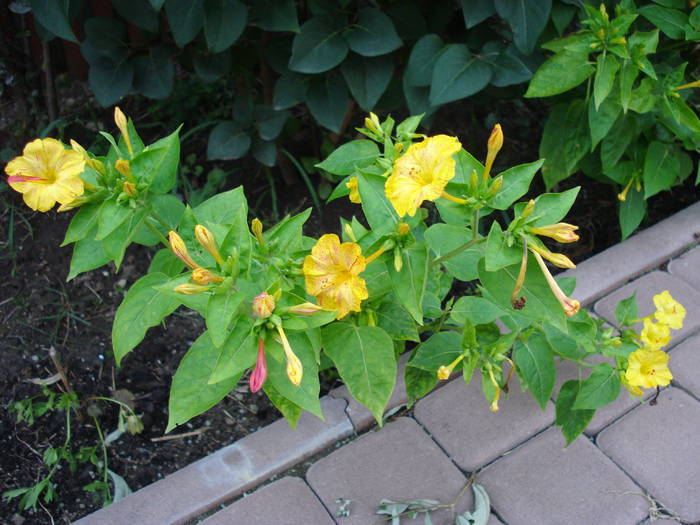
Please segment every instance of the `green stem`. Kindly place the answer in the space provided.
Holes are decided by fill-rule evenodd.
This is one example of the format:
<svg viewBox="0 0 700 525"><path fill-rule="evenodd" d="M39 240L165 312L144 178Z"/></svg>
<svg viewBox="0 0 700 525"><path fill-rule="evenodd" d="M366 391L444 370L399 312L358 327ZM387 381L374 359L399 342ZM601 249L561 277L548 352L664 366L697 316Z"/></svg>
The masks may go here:
<svg viewBox="0 0 700 525"><path fill-rule="evenodd" d="M93 418L100 441L102 447L103 455L103 480L105 485L108 498L107 499L111 500L111 496L109 488L108 465L108 461L107 448L101 428L98 420L94 415Z"/></svg>
<svg viewBox="0 0 700 525"><path fill-rule="evenodd" d="M479 228L478 229L479 224L480 212L478 208L474 210L474 214L472 218L472 241L476 241L478 237L479 231L478 232Z"/></svg>
<svg viewBox="0 0 700 525"><path fill-rule="evenodd" d="M295 167L299 173L305 184L310 194L315 206L320 214L322 214L322 209L320 200L316 191L306 171L303 167L292 154L285 149L281 149L282 153L286 155Z"/></svg>
<svg viewBox="0 0 700 525"><path fill-rule="evenodd" d="M115 403L126 409L131 415L135 415L135 413L131 407L127 404L121 401L112 398L101 396L92 396L89 400L102 400Z"/></svg>
<svg viewBox="0 0 700 525"><path fill-rule="evenodd" d="M275 183L270 170L267 166L263 166L270 187L272 204L272 209L275 221L279 221L279 214L277 196L276 188Z"/></svg>
<svg viewBox="0 0 700 525"><path fill-rule="evenodd" d="M166 248L170 248L170 244L168 241L156 227L148 221L148 217L144 222L145 222L146 226L158 237L161 242Z"/></svg>
<svg viewBox="0 0 700 525"><path fill-rule="evenodd" d="M474 238L462 246L461 246L434 260L430 263L430 267L435 267L447 260L456 256L467 250L482 241L483 239Z"/></svg>

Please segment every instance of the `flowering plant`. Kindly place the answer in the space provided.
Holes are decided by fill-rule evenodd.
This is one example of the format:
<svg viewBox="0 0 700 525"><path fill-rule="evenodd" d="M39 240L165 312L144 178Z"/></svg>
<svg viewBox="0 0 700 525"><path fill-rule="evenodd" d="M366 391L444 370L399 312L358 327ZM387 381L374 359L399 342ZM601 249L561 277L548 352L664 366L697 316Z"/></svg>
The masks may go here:
<svg viewBox="0 0 700 525"><path fill-rule="evenodd" d="M358 131L368 138L343 144L317 166L340 180L330 199L345 197L360 205L364 219L341 220L342 237L332 233L313 238L302 234L310 209L265 228L257 218L249 223L247 202L241 188L221 193L192 208L173 195L179 158L178 131L145 147L130 120L116 107L115 118L120 137L101 132L111 145L106 156L96 157L72 140L70 150L54 139L34 140L6 168L10 183L33 209L46 211L59 201L59 211L77 208L62 245L74 244L68 279L112 261L118 268L129 244L159 245L147 273L131 286L116 313L111 339L118 365L139 343L150 329L182 305L204 316L206 328L183 358L172 380L167 431L212 407L244 379L253 393L262 390L293 426L303 409L323 418L319 401L319 371L333 366L353 396L370 410L379 423L395 385L399 355L411 348L404 376L410 401L421 397L453 373L461 373L467 383L478 374L490 409L496 412L515 372L543 409L554 392L556 357L592 366L585 360L600 353L616 362L595 364L587 380L566 382L558 395L556 420L569 441L581 433L596 409L615 400L622 384L634 391L668 383L670 378L659 350L671 329L680 326L680 306L662 293L655 324L648 318L640 338L628 329L618 337L589 315L571 295L573 279L554 279L545 261L562 268L575 267L565 255L551 251L541 238L567 243L578 241L577 227L562 221L576 198L578 187L519 203L544 160L516 166L493 176L491 171L504 140L500 125L493 128L484 165L463 149L458 139L444 135L428 137L414 133L422 117L413 116L400 123L371 114ZM475 282L477 294L462 296L451 292L457 282ZM513 218L507 225L489 218L497 209ZM628 300L622 324L635 318Z"/></svg>

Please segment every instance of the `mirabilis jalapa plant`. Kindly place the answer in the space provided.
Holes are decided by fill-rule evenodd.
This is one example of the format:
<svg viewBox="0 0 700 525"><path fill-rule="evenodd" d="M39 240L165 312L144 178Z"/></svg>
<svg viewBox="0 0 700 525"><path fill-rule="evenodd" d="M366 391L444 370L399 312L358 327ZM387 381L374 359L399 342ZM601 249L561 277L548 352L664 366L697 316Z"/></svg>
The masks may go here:
<svg viewBox="0 0 700 525"><path fill-rule="evenodd" d="M178 131L145 147L130 120L115 107L118 138L101 131L111 145L106 156L96 157L71 140L71 150L55 139L35 139L5 168L10 186L21 193L28 207L45 212L60 202L59 211L77 208L62 245L75 245L68 278L113 261L118 269L129 244L161 245L145 275L132 284L116 314L111 338L118 365L138 344L149 330L182 305L203 315L207 327L184 356L172 380L167 431L214 406L246 376L251 392L262 390L294 427L303 409L323 418L319 401L319 371L334 366L352 395L372 412L379 424L396 381L398 356L411 347L404 377L411 402L430 392L438 382L460 371L468 384L476 371L491 411L497 411L514 372L543 409L554 391L556 358L574 361L591 372L586 379L566 381L557 396L556 422L569 442L582 432L597 409L615 400L623 385L634 394L669 383L668 356L659 348L668 342L670 328L679 328L686 311L665 292L659 295L657 321L636 319L635 298L624 300L617 311L621 327L645 321L641 336L629 327L616 335L592 317L570 296L575 282L552 277L545 260L561 268L575 267L567 257L546 247L542 237L561 243L577 242L576 226L561 222L577 197L578 187L519 203L544 160L516 166L494 176L491 172L504 137L497 124L490 137L484 165L463 149L457 137L415 134L421 116L410 117L396 126L390 117L382 122L372 113L358 131L368 137L342 145L317 167L342 179L329 199L345 197L361 205L365 220L341 221L342 239L332 232L313 239L301 232L310 210L286 218L266 230L257 218L249 222L247 204L241 187L217 195L192 208L173 195L179 159ZM460 297L449 294L455 281L476 282L476 294ZM514 217L506 227L489 217L497 209ZM426 201L433 202L440 220L428 225ZM594 365L588 359L600 353L608 360Z"/></svg>

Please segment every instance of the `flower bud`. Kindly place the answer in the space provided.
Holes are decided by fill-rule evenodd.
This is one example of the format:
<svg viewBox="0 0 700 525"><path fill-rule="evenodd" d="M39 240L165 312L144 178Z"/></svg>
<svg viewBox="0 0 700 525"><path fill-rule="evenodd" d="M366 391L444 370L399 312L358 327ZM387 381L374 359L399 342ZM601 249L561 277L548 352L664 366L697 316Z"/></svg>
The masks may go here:
<svg viewBox="0 0 700 525"><path fill-rule="evenodd" d="M494 398L490 406L490 411L495 412L499 410L498 400L499 401L501 389L497 386Z"/></svg>
<svg viewBox="0 0 700 525"><path fill-rule="evenodd" d="M72 149L80 154L83 158L87 166L88 166L101 174L105 173L104 165L100 161L89 156L86 150L75 140L71 139L70 142Z"/></svg>
<svg viewBox="0 0 700 525"><path fill-rule="evenodd" d="M117 171L130 181L133 182L134 178L130 170L130 164L128 160L122 159L118 159L115 163L115 167Z"/></svg>
<svg viewBox="0 0 700 525"><path fill-rule="evenodd" d="M262 233L263 231L263 227L262 223L258 218L254 218L251 223L251 230L257 239L260 246L264 246L265 244L264 238Z"/></svg>
<svg viewBox="0 0 700 525"><path fill-rule="evenodd" d="M198 267L192 270L192 280L196 283L202 285L213 283L219 283L223 282L223 278L215 274L211 271L204 268Z"/></svg>
<svg viewBox="0 0 700 525"><path fill-rule="evenodd" d="M192 295L200 293L206 292L210 289L208 287L195 284L186 283L176 286L174 289L175 292L186 295Z"/></svg>
<svg viewBox="0 0 700 525"><path fill-rule="evenodd" d="M123 137L126 144L128 150L131 155L133 155L133 150L128 130L128 123L126 117L119 107L115 106L114 114L114 118L115 122Z"/></svg>
<svg viewBox="0 0 700 525"><path fill-rule="evenodd" d="M176 256L181 259L183 263L192 269L198 268L199 266L190 256L188 252L185 244L182 238L174 231L169 231L169 237L170 245L171 249Z"/></svg>
<svg viewBox="0 0 700 525"><path fill-rule="evenodd" d="M556 266L562 268L572 269L576 267L576 266L568 257L563 254L559 253L554 253L550 251L545 248L542 248L534 244L530 244L529 247L530 250L540 255L551 262Z"/></svg>
<svg viewBox="0 0 700 525"><path fill-rule="evenodd" d="M397 233L401 236L408 234L410 230L410 226L405 222L399 222L396 229Z"/></svg>
<svg viewBox="0 0 700 525"><path fill-rule="evenodd" d="M444 366L440 366L437 372L437 376L439 380L448 380L451 373L451 370L446 366L442 365Z"/></svg>
<svg viewBox="0 0 700 525"><path fill-rule="evenodd" d="M398 247L394 249L394 262L393 260L395 270L396 272L400 272L402 268L403 264L403 261L402 254L399 248Z"/></svg>
<svg viewBox="0 0 700 525"><path fill-rule="evenodd" d="M361 197L359 191L358 185L358 181L357 177L351 177L345 185L350 191L349 195L349 199L352 203L361 204Z"/></svg>
<svg viewBox="0 0 700 525"><path fill-rule="evenodd" d="M217 263L223 264L223 259L219 252L213 235L207 228L199 224L195 226L195 236L200 245L214 258Z"/></svg>
<svg viewBox="0 0 700 525"><path fill-rule="evenodd" d="M578 226L565 223L558 223L536 228L530 228L531 232L537 235L549 237L561 243L570 243L578 241L579 237L575 232L578 228Z"/></svg>
<svg viewBox="0 0 700 525"><path fill-rule="evenodd" d="M259 391L265 383L267 376L266 358L264 348L264 340L260 339L258 342L258 349L257 358L254 370L251 374L249 381L250 392L255 393Z"/></svg>
<svg viewBox="0 0 700 525"><path fill-rule="evenodd" d="M491 154L495 157L502 147L503 146L504 138L500 124L496 124L493 128L487 143L488 154Z"/></svg>
<svg viewBox="0 0 700 525"><path fill-rule="evenodd" d="M287 375L291 383L295 386L299 386L303 376L303 365L291 348L281 324L276 326L284 350L287 362L287 367L286 369Z"/></svg>
<svg viewBox="0 0 700 525"><path fill-rule="evenodd" d="M404 144L402 142L398 142L394 144L394 152L397 156L398 155L402 152L404 148Z"/></svg>
<svg viewBox="0 0 700 525"><path fill-rule="evenodd" d="M137 415L133 413L127 417L127 427L128 433L133 435L141 433L145 429L142 420Z"/></svg>
<svg viewBox="0 0 700 525"><path fill-rule="evenodd" d="M536 203L535 199L530 199L524 208L522 212L522 218L526 218L530 216L534 210Z"/></svg>
<svg viewBox="0 0 700 525"><path fill-rule="evenodd" d="M306 315L314 313L325 310L320 306L310 302L306 302L290 307L288 311L289 313Z"/></svg>
<svg viewBox="0 0 700 525"><path fill-rule="evenodd" d="M269 318L272 314L275 308L275 301L274 297L266 292L262 292L253 299L253 305L252 307L254 316L262 319Z"/></svg>
<svg viewBox="0 0 700 525"><path fill-rule="evenodd" d="M496 196L501 189L503 185L503 178L504 177L500 176L493 180L493 181L489 189L489 197L493 197Z"/></svg>
<svg viewBox="0 0 700 525"><path fill-rule="evenodd" d="M344 229L345 233L349 239L353 242L357 243L357 239L350 223L345 223L344 225Z"/></svg>
<svg viewBox="0 0 700 525"><path fill-rule="evenodd" d="M132 182L124 181L122 187L122 191L128 195L132 197L136 195L136 187Z"/></svg>

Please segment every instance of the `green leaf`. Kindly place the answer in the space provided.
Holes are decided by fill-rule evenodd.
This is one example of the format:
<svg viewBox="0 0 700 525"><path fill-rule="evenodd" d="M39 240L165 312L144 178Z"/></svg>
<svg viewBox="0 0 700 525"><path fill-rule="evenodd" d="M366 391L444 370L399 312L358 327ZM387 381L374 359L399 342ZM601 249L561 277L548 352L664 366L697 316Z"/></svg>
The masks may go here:
<svg viewBox="0 0 700 525"><path fill-rule="evenodd" d="M157 46L148 48L148 53L137 57L133 59L134 73L133 86L135 90L147 97L155 99L164 99L170 94L173 85L174 71L174 67L170 51L164 46Z"/></svg>
<svg viewBox="0 0 700 525"><path fill-rule="evenodd" d="M540 144L539 152L540 156L545 158L545 162L542 168L542 174L546 187L550 188L575 172L579 162L589 150L589 133L586 115L586 105L585 100L575 99L568 104L562 104L555 106L548 117Z"/></svg>
<svg viewBox="0 0 700 525"><path fill-rule="evenodd" d="M396 296L392 294L387 296L380 306L375 312L377 319L377 326L383 329L393 338L397 340L407 340L416 342L420 341L415 322L411 316L400 304Z"/></svg>
<svg viewBox="0 0 700 525"><path fill-rule="evenodd" d="M311 113L318 122L318 123L332 131L338 133L347 108L348 94L345 83L341 75L334 74L326 77L322 76L314 77L311 82L307 98L306 103Z"/></svg>
<svg viewBox="0 0 700 525"><path fill-rule="evenodd" d="M287 421L291 428L295 429L303 409L276 391L270 382L266 382L262 389L268 397L270 401L280 412Z"/></svg>
<svg viewBox="0 0 700 525"><path fill-rule="evenodd" d="M237 0L205 0L204 9L204 32L209 50L214 53L219 53L229 48L240 36L245 28L248 16L248 9L244 4Z"/></svg>
<svg viewBox="0 0 700 525"><path fill-rule="evenodd" d="M368 7L362 9L359 13L359 17L357 23L353 25L351 31L345 35L351 50L360 55L369 57L373 57L387 54L401 47L402 42L397 33L392 20L378 9Z"/></svg>
<svg viewBox="0 0 700 525"><path fill-rule="evenodd" d="M204 0L191 0L187 1L175 0L165 0L165 9L167 16L169 25L175 42L179 47L183 47L195 38L204 24Z"/></svg>
<svg viewBox="0 0 700 525"><path fill-rule="evenodd" d="M114 104L127 94L131 88L134 75L134 68L132 62L127 62L125 58L115 59L108 56L102 56L91 62L88 77L90 86L97 99L101 106L106 107Z"/></svg>
<svg viewBox="0 0 700 525"><path fill-rule="evenodd" d="M597 65L596 74L594 80L593 95L596 111L600 106L612 90L616 75L620 67L620 63L614 55L604 53L597 56Z"/></svg>
<svg viewBox="0 0 700 525"><path fill-rule="evenodd" d="M194 214L197 220L200 224L209 222L215 224L222 224L231 225L235 224L240 216L247 218L247 203L243 191L243 187L240 186L236 188L213 196L194 208ZM247 226L244 233L249 237Z"/></svg>
<svg viewBox="0 0 700 525"><path fill-rule="evenodd" d="M619 326L632 326L638 317L638 309L637 305L636 292L629 297L618 302L618 303L615 309L615 317Z"/></svg>
<svg viewBox="0 0 700 525"><path fill-rule="evenodd" d="M462 226L441 223L430 226L424 233L425 241L437 257L443 256L465 244L471 240L472 236L470 231ZM466 282L474 280L478 277L478 262L484 256L482 247L475 246L441 263L453 277Z"/></svg>
<svg viewBox="0 0 700 525"><path fill-rule="evenodd" d="M216 125L212 130L209 136L207 148L207 158L211 160L217 159L226 160L237 159L243 157L249 150L251 143L251 139L243 125L233 121L224 121Z"/></svg>
<svg viewBox="0 0 700 525"><path fill-rule="evenodd" d="M217 347L221 347L226 340L230 328L236 315L238 309L245 297L244 293L238 292L233 293L227 293L213 294L209 299L207 307L206 320L206 326L212 342Z"/></svg>
<svg viewBox="0 0 700 525"><path fill-rule="evenodd" d="M157 33L159 27L157 14L153 7L148 3L143 1L123 0L112 0L112 5L119 15L132 24L151 33Z"/></svg>
<svg viewBox="0 0 700 525"><path fill-rule="evenodd" d="M567 447L578 436L583 432L588 425L595 414L595 410L576 410L573 408L574 402L578 395L581 387L581 381L569 380L563 384L558 394L555 407L556 411L555 425L562 427L562 433L566 439Z"/></svg>
<svg viewBox="0 0 700 525"><path fill-rule="evenodd" d="M607 363L600 363L593 368L589 377L583 382L572 407L576 410L597 409L612 402L619 396L620 384L619 372Z"/></svg>
<svg viewBox="0 0 700 525"><path fill-rule="evenodd" d="M193 344L181 361L173 378L170 393L168 423L165 432L169 432L177 426L204 412L216 404L228 394L236 385L241 375L213 384L208 383L219 350L212 344L208 335L205 331Z"/></svg>
<svg viewBox="0 0 700 525"><path fill-rule="evenodd" d="M402 251L403 265L400 272L396 271L393 264L389 265L389 275L392 281L394 292L403 306L419 325L423 325L423 317L422 306L427 280L429 265L427 245L421 243L416 243Z"/></svg>
<svg viewBox="0 0 700 525"><path fill-rule="evenodd" d="M372 229L377 233L385 233L394 232L399 221L398 215L391 204L386 197L384 191L385 178L379 175L363 174L358 179L358 187L362 202L362 207L367 221Z"/></svg>
<svg viewBox="0 0 700 525"><path fill-rule="evenodd" d="M639 133L636 118L633 113L621 114L601 144L601 159L604 171L614 166L637 137Z"/></svg>
<svg viewBox="0 0 700 525"><path fill-rule="evenodd" d="M549 193L543 194L537 197L533 216L538 217L530 224L534 227L539 227L554 224L561 221L567 214L573 205L581 187L578 186L560 193ZM516 206L516 212L520 214L527 203L518 203Z"/></svg>
<svg viewBox="0 0 700 525"><path fill-rule="evenodd" d="M169 277L173 277L179 274L183 270L184 265L180 259L175 256L169 248L162 248L156 252L148 267L148 274L159 273L164 273Z"/></svg>
<svg viewBox="0 0 700 525"><path fill-rule="evenodd" d="M127 203L119 204L116 202L116 198L110 198L102 203L99 212L99 216L97 232L95 236L95 240L102 240L125 222L131 213L135 212Z"/></svg>
<svg viewBox="0 0 700 525"><path fill-rule="evenodd" d="M412 367L418 368L435 374L440 366L447 366L462 353L462 337L460 333L452 331L447 331L434 334L428 339L417 347L413 356L408 364Z"/></svg>
<svg viewBox="0 0 700 525"><path fill-rule="evenodd" d="M257 105L254 109L254 114L260 138L266 141L271 141L276 139L281 132L290 115L289 111L278 111L269 106L263 105Z"/></svg>
<svg viewBox="0 0 700 525"><path fill-rule="evenodd" d="M433 72L430 93L430 103L434 105L440 105L467 97L478 92L489 83L492 73L491 68L478 57L472 54L465 44L452 44L447 46L437 60Z"/></svg>
<svg viewBox="0 0 700 525"><path fill-rule="evenodd" d="M503 233L498 222L493 221L486 243L485 252L485 267L487 271L492 272L517 263L522 260L523 252L522 247L516 244L509 245L508 242L509 237Z"/></svg>
<svg viewBox="0 0 700 525"><path fill-rule="evenodd" d="M180 152L179 127L176 131L148 146L143 152L136 155L130 164L132 172L138 181L146 182L151 192L161 194L168 192L176 185Z"/></svg>
<svg viewBox="0 0 700 525"><path fill-rule="evenodd" d="M588 119L591 141L591 151L593 151L601 140L606 137L608 133L623 109L619 103L612 97L607 97L597 110L593 101L589 101L588 106Z"/></svg>
<svg viewBox="0 0 700 525"><path fill-rule="evenodd" d="M638 191L634 184L629 190L624 201L620 202L619 219L621 230L621 236L623 240L636 230L646 215L646 202L642 191Z"/></svg>
<svg viewBox="0 0 700 525"><path fill-rule="evenodd" d="M78 42L72 30L67 11L67 2L60 2L56 0L29 0L32 14L41 25L52 33L61 38L77 44Z"/></svg>
<svg viewBox="0 0 700 525"><path fill-rule="evenodd" d="M531 182L538 170L541 168L545 161L544 158L534 162L513 167L499 174L503 179L503 185L500 191L488 203L491 208L498 210L506 210L518 199L527 193Z"/></svg>
<svg viewBox="0 0 700 525"><path fill-rule="evenodd" d="M312 413L323 420L323 415L320 404L319 396L320 386L315 354L310 341L303 332L287 334L290 346L301 362L303 367L303 372L301 384L296 386L291 383L286 372L286 361L281 345L274 338L268 337L265 343L268 371L268 381L278 393L303 409Z"/></svg>
<svg viewBox="0 0 700 525"><path fill-rule="evenodd" d="M406 66L405 75L405 79L411 86L422 87L431 85L431 80L435 64L437 59L445 48L443 40L437 34L428 34L423 36L414 44Z"/></svg>
<svg viewBox="0 0 700 525"><path fill-rule="evenodd" d="M89 203L80 207L77 212L73 217L66 232L65 237L61 245L61 247L84 239L97 223L99 213L102 203Z"/></svg>
<svg viewBox="0 0 700 525"><path fill-rule="evenodd" d="M337 148L322 162L314 166L336 175L345 176L355 173L357 169L365 167L374 163L378 157L380 152L375 142L368 140L355 140L344 144Z"/></svg>
<svg viewBox="0 0 700 525"><path fill-rule="evenodd" d="M251 22L266 31L278 32L287 31L298 33L299 29L298 17L296 4L294 0L256 0L251 7Z"/></svg>
<svg viewBox="0 0 700 525"><path fill-rule="evenodd" d="M548 323L544 323L543 328L543 332L546 339L554 353L566 359L576 361L582 359L586 354L585 350L580 346L572 334L568 334L556 327Z"/></svg>
<svg viewBox="0 0 700 525"><path fill-rule="evenodd" d="M116 362L118 366L126 355L141 342L149 328L158 325L162 320L173 312L180 304L178 300L164 294L153 288L169 281L170 277L163 273L149 273L136 281L131 287L122 301L116 312L112 329L112 343Z"/></svg>
<svg viewBox="0 0 700 525"><path fill-rule="evenodd" d="M370 410L379 424L382 425L382 415L393 391L396 379L397 369L392 339L385 331L378 327L356 326L346 322L335 322L321 329L324 350L334 363L341 378L354 398Z"/></svg>
<svg viewBox="0 0 700 525"><path fill-rule="evenodd" d="M435 388L438 382L437 376L435 372L431 372L407 365L404 370L404 382L406 386L406 391L408 399L408 407L412 406L415 401L422 398Z"/></svg>
<svg viewBox="0 0 700 525"><path fill-rule="evenodd" d="M409 83L405 74L403 75L402 82L403 92L410 114L424 114L424 122L428 120L433 113L437 110L438 106L434 106L429 102L430 87L419 87L413 86Z"/></svg>
<svg viewBox="0 0 700 525"><path fill-rule="evenodd" d="M649 145L646 151L643 174L644 188L644 199L648 199L661 191L669 189L678 177L680 169L680 159L678 155L678 148L673 144L665 143L657 141L652 141Z"/></svg>
<svg viewBox="0 0 700 525"><path fill-rule="evenodd" d="M491 84L497 87L504 87L522 83L531 79L535 70L533 63L530 57L524 55L512 44L505 46L499 42L488 42L482 50L481 54L486 55L492 47L492 53L497 53L492 60L487 60L493 71L491 80Z"/></svg>
<svg viewBox="0 0 700 525"><path fill-rule="evenodd" d="M688 15L679 10L659 6L647 5L638 9L639 13L662 31L665 35L674 40L685 40L685 28L688 23Z"/></svg>
<svg viewBox="0 0 700 525"><path fill-rule="evenodd" d="M516 341L513 350L513 359L516 365L520 378L543 410L544 410L551 395L554 385L556 373L552 351L546 340L542 335L534 333L525 341Z"/></svg>
<svg viewBox="0 0 700 525"><path fill-rule="evenodd" d="M101 52L101 56L104 55L111 56L114 52L114 57L119 56L119 49L124 47L126 42L126 30L125 25L120 19L99 16L90 18L86 21L84 26L86 41L92 48Z"/></svg>
<svg viewBox="0 0 700 525"><path fill-rule="evenodd" d="M97 227L93 227L93 229L82 239L75 243L71 260L69 273L66 279L68 282L80 273L97 268L105 264L111 260L111 256L105 252L101 241L97 241L93 238Z"/></svg>
<svg viewBox="0 0 700 525"><path fill-rule="evenodd" d="M104 251L114 262L117 269L119 269L126 250L131 243L136 234L140 231L147 214L147 209L137 207L128 215L126 221L100 242Z"/></svg>
<svg viewBox="0 0 700 525"><path fill-rule="evenodd" d="M341 17L315 16L306 21L301 27L300 31L294 38L289 66L291 70L303 73L319 73L327 71L341 63L345 58L349 50L348 43L341 33L345 27L345 20Z"/></svg>
<svg viewBox="0 0 700 525"><path fill-rule="evenodd" d="M562 35L573 19L576 13L576 7L573 5L555 4L552 6L551 19L559 35Z"/></svg>
<svg viewBox="0 0 700 525"><path fill-rule="evenodd" d="M276 163L277 159L277 147L275 141L267 141L256 138L253 143L252 150L252 154L255 159L262 164L269 167L273 167Z"/></svg>
<svg viewBox="0 0 700 525"><path fill-rule="evenodd" d="M341 66L341 71L352 95L363 110L368 111L372 110L386 90L392 77L394 68L392 57L387 55L375 58L366 58L355 55L351 55Z"/></svg>
<svg viewBox="0 0 700 525"><path fill-rule="evenodd" d="M590 50L564 50L545 61L535 73L524 96L528 98L553 96L570 90L581 84L595 72L595 68L588 63L588 55Z"/></svg>
<svg viewBox="0 0 700 525"><path fill-rule="evenodd" d="M165 0L149 0L150 5L151 5L156 12L160 11L160 10L165 2Z"/></svg>
<svg viewBox="0 0 700 525"><path fill-rule="evenodd" d="M629 107L632 96L632 89L635 81L639 73L639 69L635 66L633 62L629 60L625 60L621 67L619 76L620 82L620 104L624 112L626 113Z"/></svg>
<svg viewBox="0 0 700 525"><path fill-rule="evenodd" d="M481 262L479 266L479 277L484 287L488 293L488 297L498 304L507 312L512 312L534 319L549 321L558 327L565 329L565 316L561 306L553 294L534 258L530 254L528 262L525 281L518 296L525 297L525 305L523 309L516 311L512 308L511 297L519 272L519 264L510 266L494 272L486 271L485 263Z"/></svg>
<svg viewBox="0 0 700 525"><path fill-rule="evenodd" d="M485 298L477 296L466 296L459 299L452 308L450 316L453 321L460 325L463 325L469 322L475 325L493 322L504 314L501 308Z"/></svg>
<svg viewBox="0 0 700 525"><path fill-rule="evenodd" d="M273 93L273 107L278 110L287 109L305 100L308 88L308 83L306 78L302 75L291 72L285 72L276 81Z"/></svg>
<svg viewBox="0 0 700 525"><path fill-rule="evenodd" d="M497 12L494 4L494 0L460 0L463 15L466 28L470 29L482 22Z"/></svg>
<svg viewBox="0 0 700 525"><path fill-rule="evenodd" d="M257 344L256 335L253 329L253 322L248 316L241 316L235 320L235 324L231 327L227 337L214 362L208 382L212 384L234 377L240 376L245 370L253 366L256 360L257 352Z"/></svg>
<svg viewBox="0 0 700 525"><path fill-rule="evenodd" d="M312 208L308 208L295 216L285 217L285 219L264 233L264 238L267 244L273 249L279 253L292 253L302 249L302 227L308 219Z"/></svg>
<svg viewBox="0 0 700 525"><path fill-rule="evenodd" d="M217 54L205 53L198 53L194 55L193 61L194 69L198 77L205 83L212 83L224 76L230 71L232 63L232 56L229 50Z"/></svg>
<svg viewBox="0 0 700 525"><path fill-rule="evenodd" d="M516 1L510 0L495 0L495 7L499 16L510 24L513 34L513 40L518 49L524 53L528 54L532 53L535 48L536 43L546 24L549 18L552 2L551 0L520 0Z"/></svg>

